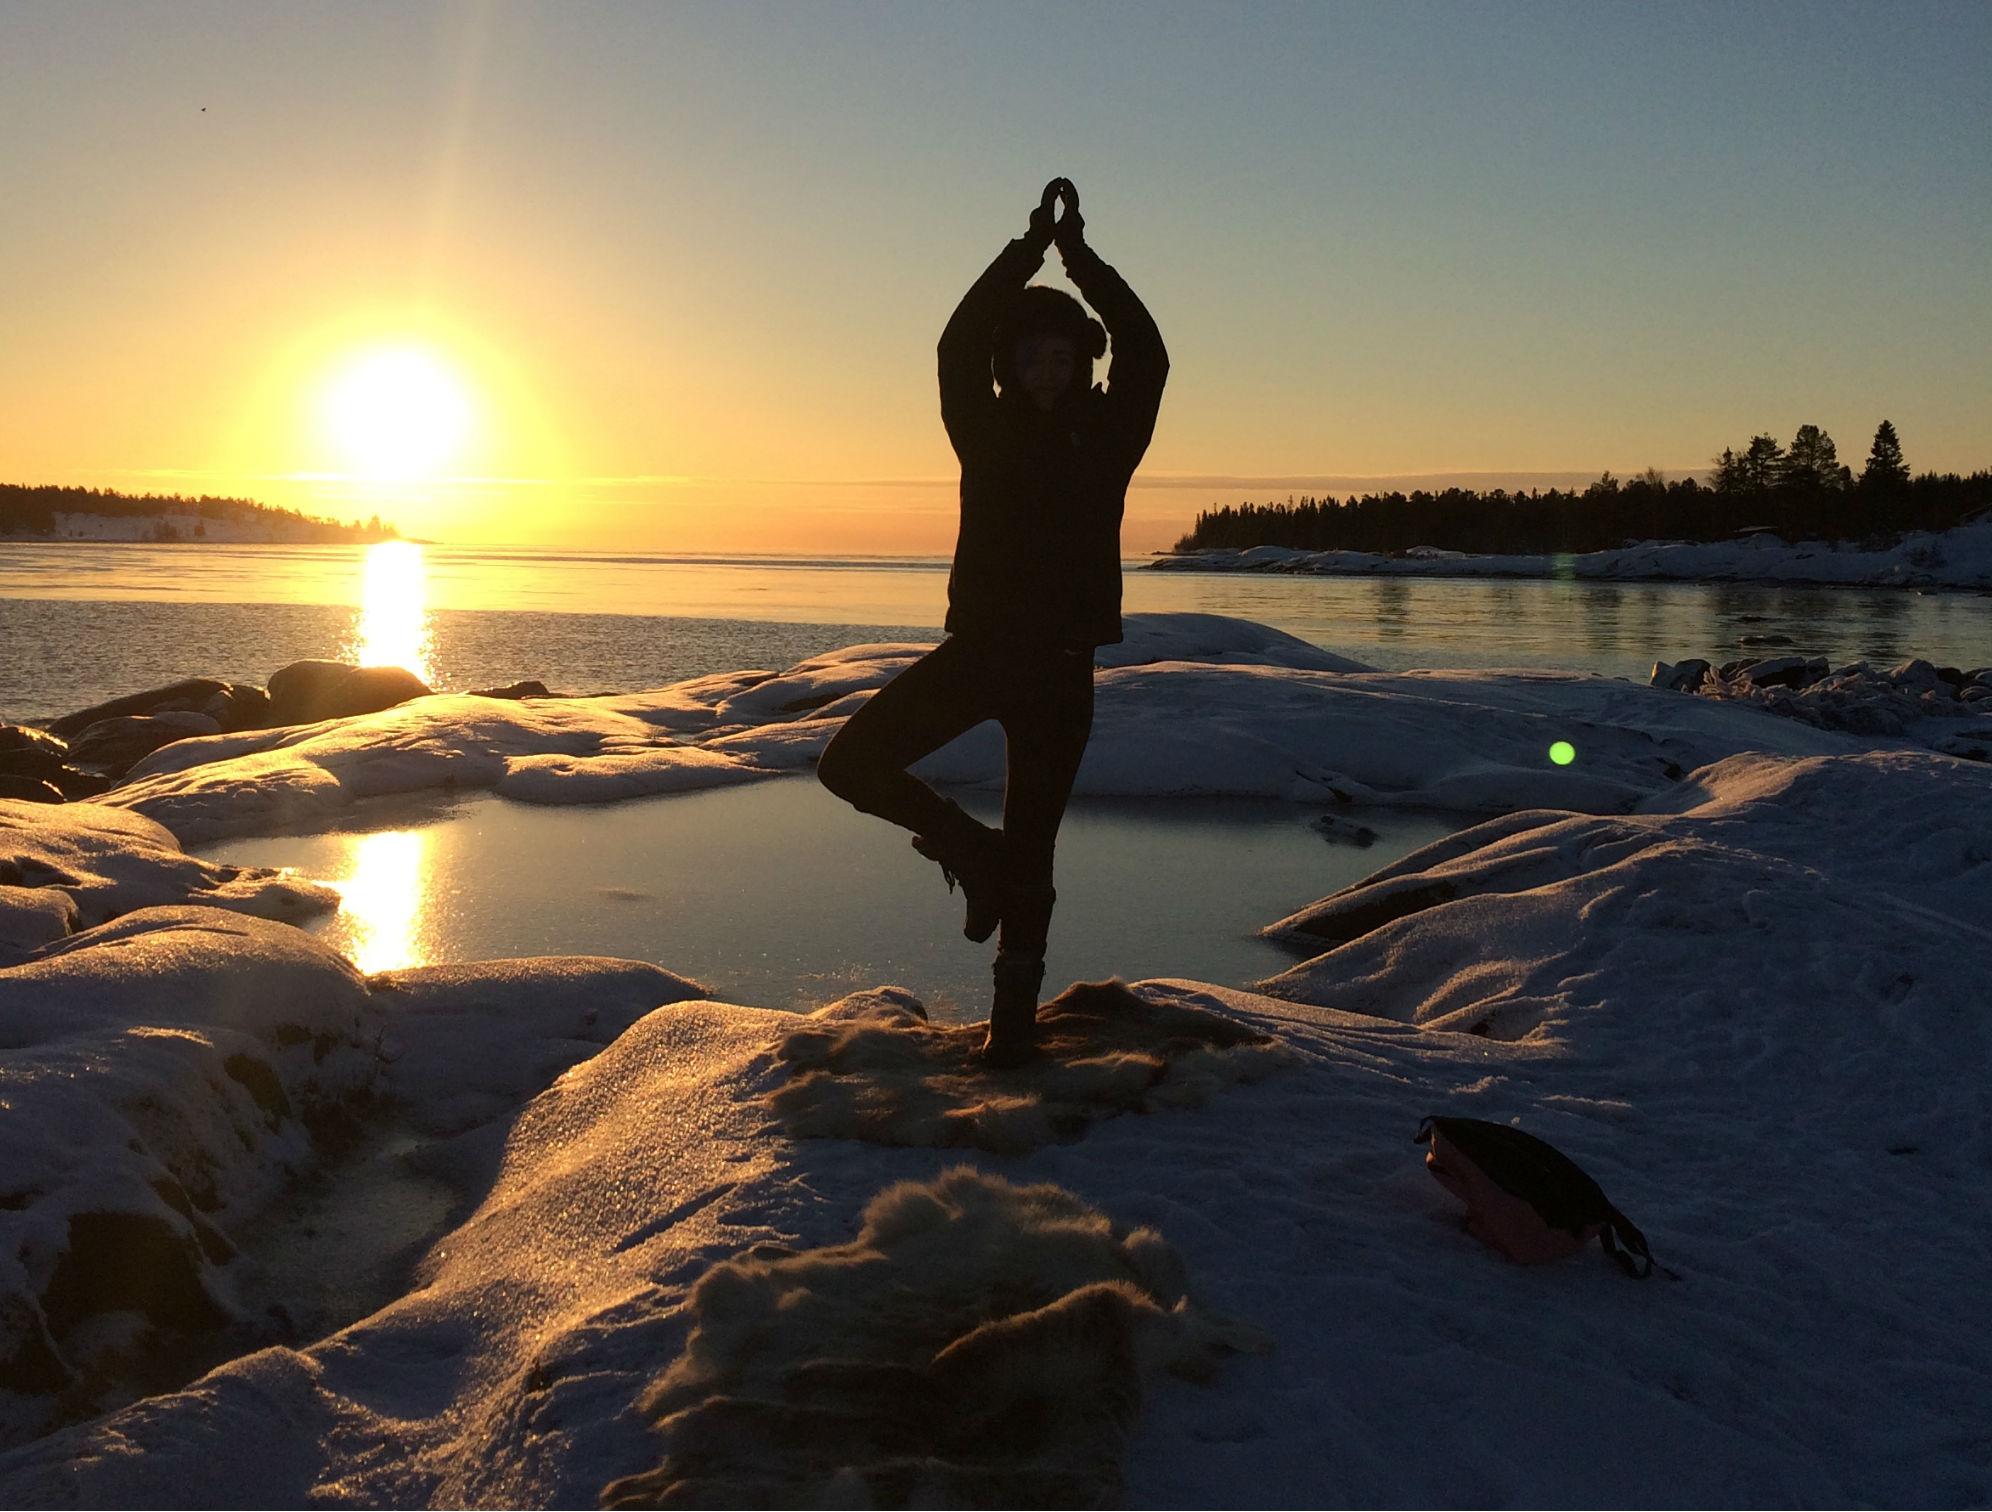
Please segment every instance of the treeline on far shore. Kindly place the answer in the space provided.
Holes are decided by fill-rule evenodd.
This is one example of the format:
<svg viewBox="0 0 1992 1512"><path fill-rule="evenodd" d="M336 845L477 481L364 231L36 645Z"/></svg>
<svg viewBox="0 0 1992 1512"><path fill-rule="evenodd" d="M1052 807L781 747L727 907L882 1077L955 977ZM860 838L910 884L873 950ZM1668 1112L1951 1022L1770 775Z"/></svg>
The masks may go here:
<svg viewBox="0 0 1992 1512"><path fill-rule="evenodd" d="M1766 434L1754 438L1741 454L1726 448L1705 478L1668 479L1653 469L1626 481L1606 473L1583 490L1424 490L1219 507L1199 513L1194 528L1176 543L1174 551L1271 545L1302 549L1390 553L1422 546L1478 554L1578 553L1614 549L1639 540L1714 542L1759 529L1796 541L1887 543L1912 530L1948 530L1992 506L1992 472L1910 475L1892 424L1883 421L1865 468L1858 476L1837 461L1833 440L1816 426L1803 426L1788 448Z"/></svg>
<svg viewBox="0 0 1992 1512"><path fill-rule="evenodd" d="M56 515L66 513L155 522L145 538L163 541L207 538L209 521L248 526L283 540L306 542L374 541L398 538L398 530L375 516L366 522L343 522L235 497L134 494L94 488L0 483L0 535L60 536ZM174 517L192 517L192 524L183 526Z"/></svg>

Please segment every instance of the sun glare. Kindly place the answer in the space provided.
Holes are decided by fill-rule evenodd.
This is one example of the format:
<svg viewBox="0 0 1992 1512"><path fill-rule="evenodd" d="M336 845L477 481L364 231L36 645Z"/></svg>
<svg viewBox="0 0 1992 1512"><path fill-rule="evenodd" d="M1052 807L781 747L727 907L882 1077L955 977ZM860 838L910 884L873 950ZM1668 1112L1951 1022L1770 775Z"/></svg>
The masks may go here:
<svg viewBox="0 0 1992 1512"><path fill-rule="evenodd" d="M427 575L422 547L408 541L379 542L368 549L363 560L361 591L351 650L354 659L363 666L401 666L432 685L436 678L430 662L432 638L427 608Z"/></svg>
<svg viewBox="0 0 1992 1512"><path fill-rule="evenodd" d="M469 429L473 410L466 386L443 360L418 346L375 349L352 360L334 377L324 396L324 419L332 440L349 465L366 478L389 481L416 481L433 477L455 457Z"/></svg>

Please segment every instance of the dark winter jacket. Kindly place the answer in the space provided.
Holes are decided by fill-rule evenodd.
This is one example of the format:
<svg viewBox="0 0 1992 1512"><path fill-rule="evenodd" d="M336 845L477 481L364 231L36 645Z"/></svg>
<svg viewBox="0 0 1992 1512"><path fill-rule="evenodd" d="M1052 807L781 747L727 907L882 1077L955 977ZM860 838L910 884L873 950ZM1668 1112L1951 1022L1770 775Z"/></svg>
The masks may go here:
<svg viewBox="0 0 1992 1512"><path fill-rule="evenodd" d="M949 581L948 632L1086 648L1122 640L1119 530L1129 481L1152 436L1169 362L1160 334L1150 315L1119 275L1088 248L1077 244L1065 255L1065 269L1111 335L1111 382L1069 394L1050 413L1040 412L1018 388L999 396L992 390L991 337L1009 302L1040 268L1044 257L1024 238L1011 242L964 296L939 340L939 375L943 421L962 466L960 528Z"/></svg>

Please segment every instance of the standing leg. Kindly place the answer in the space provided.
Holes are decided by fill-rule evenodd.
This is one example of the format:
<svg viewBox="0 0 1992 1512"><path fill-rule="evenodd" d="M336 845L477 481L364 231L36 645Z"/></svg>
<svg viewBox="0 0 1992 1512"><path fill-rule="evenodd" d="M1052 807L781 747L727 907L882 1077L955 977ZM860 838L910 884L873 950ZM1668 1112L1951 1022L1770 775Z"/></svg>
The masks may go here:
<svg viewBox="0 0 1992 1512"><path fill-rule="evenodd" d="M1053 865L1056 837L1090 735L1093 711L1092 654L1053 650L1017 663L1005 682L1003 720L1009 750L1004 823L1010 877L994 973L995 999L984 1057L995 1064L1013 1064L1031 1054L1037 1001L1054 902Z"/></svg>

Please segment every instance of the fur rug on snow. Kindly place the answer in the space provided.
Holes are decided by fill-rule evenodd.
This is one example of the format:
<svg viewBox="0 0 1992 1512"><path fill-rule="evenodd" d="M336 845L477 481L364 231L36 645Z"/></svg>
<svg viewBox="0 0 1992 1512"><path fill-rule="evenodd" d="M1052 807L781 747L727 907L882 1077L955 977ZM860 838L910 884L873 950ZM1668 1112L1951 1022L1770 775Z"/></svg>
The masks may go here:
<svg viewBox="0 0 1992 1512"><path fill-rule="evenodd" d="M604 1488L604 1506L1096 1506L1118 1500L1124 1443L1140 1407L1144 1379L1160 1371L1207 1381L1225 1352L1269 1347L1258 1331L1205 1314L1187 1299L1182 1262L1153 1229L1119 1230L1101 1213L1055 1185L1022 1186L961 1166L930 1182L895 1184L870 1201L854 1241L798 1253L766 1245L712 1267L687 1296L694 1327L683 1354L649 1390L642 1407L665 1441L662 1463Z"/></svg>
<svg viewBox="0 0 1992 1512"><path fill-rule="evenodd" d="M982 1024L947 1026L928 1023L923 1006L901 988L884 988L849 995L816 1011L776 1046L775 1054L792 1068L790 1080L767 1099L789 1134L798 1137L839 1137L900 1146L973 1147L1000 1154L1021 1154L1051 1142L1076 1140L1090 1123L1122 1113L1200 1105L1224 1085L1259 1080L1287 1062L1289 1052L1268 1037L1214 1012L1149 1003L1118 981L1076 984L1038 1010L1038 1058L1018 1068L992 1072L975 1056L986 1031Z"/></svg>

